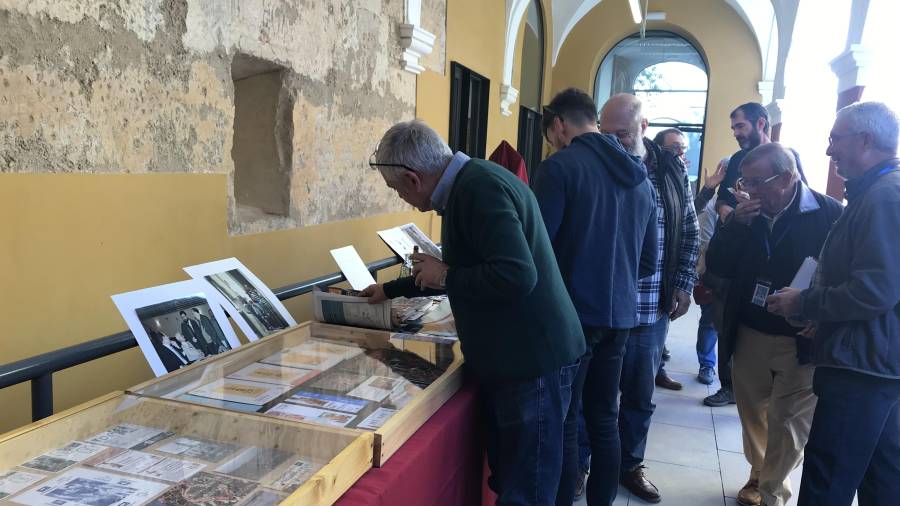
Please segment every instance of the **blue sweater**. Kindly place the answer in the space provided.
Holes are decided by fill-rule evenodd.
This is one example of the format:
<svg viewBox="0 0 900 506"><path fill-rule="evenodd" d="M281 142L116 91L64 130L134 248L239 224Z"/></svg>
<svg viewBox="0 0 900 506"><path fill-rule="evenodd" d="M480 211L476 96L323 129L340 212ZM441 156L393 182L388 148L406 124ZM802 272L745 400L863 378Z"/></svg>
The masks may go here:
<svg viewBox="0 0 900 506"><path fill-rule="evenodd" d="M538 169L534 188L562 276L583 326L625 329L637 326L636 309L637 280L653 273L657 264L656 197L641 159L627 153L615 137L596 133L586 133L574 139L570 145L545 160Z"/></svg>

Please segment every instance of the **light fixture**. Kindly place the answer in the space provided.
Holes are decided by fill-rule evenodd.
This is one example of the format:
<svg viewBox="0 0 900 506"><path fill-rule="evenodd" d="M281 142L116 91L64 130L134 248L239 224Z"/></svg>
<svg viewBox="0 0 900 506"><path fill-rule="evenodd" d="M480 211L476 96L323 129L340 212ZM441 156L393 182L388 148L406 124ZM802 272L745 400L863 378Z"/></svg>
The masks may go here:
<svg viewBox="0 0 900 506"><path fill-rule="evenodd" d="M629 0L629 5L633 19L636 24L640 24L642 21L642 17L641 10L639 4L639 0Z"/></svg>

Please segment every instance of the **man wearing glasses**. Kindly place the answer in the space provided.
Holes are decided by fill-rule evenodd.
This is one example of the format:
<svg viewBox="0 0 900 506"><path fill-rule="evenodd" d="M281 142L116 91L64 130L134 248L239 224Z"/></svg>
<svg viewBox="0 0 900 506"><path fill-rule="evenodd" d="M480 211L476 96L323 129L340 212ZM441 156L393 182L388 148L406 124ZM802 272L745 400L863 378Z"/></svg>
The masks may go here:
<svg viewBox="0 0 900 506"><path fill-rule="evenodd" d="M793 152L777 143L766 143L748 152L742 161L735 191L736 206L713 236L706 253L706 268L717 276L732 280L725 304L720 344L733 351L732 377L734 394L742 427L744 454L751 466L750 478L737 495L738 503L747 506L784 506L792 495L788 475L801 463L816 403L813 386L812 342L800 335L801 329L766 310L766 296L790 285L806 257L817 257L832 225L842 213L841 203L812 190L800 180Z"/></svg>
<svg viewBox="0 0 900 506"><path fill-rule="evenodd" d="M808 290L786 289L768 298L769 311L803 321L811 321L816 368L813 385L818 400L806 451L798 506L849 506L857 492L860 506L884 506L897 504L900 493L900 316L900 265L897 234L900 229L900 161L897 154L900 123L896 114L881 102L861 102L840 110L832 128L827 152L836 166L837 174L846 180L847 209L831 231L821 254L818 271Z"/></svg>
<svg viewBox="0 0 900 506"><path fill-rule="evenodd" d="M442 216L441 235L443 260L421 253L412 255L414 276L367 288L363 293L374 303L398 296L417 296L446 291L451 305L467 367L479 379L488 433L489 484L499 497L497 504L551 506L555 503L562 463L563 425L571 399L571 387L586 345L576 311L563 283L537 202L531 189L505 168L484 160L471 159L462 152L454 154L436 132L419 120L395 124L384 134L371 164L402 199L424 213L433 210Z"/></svg>

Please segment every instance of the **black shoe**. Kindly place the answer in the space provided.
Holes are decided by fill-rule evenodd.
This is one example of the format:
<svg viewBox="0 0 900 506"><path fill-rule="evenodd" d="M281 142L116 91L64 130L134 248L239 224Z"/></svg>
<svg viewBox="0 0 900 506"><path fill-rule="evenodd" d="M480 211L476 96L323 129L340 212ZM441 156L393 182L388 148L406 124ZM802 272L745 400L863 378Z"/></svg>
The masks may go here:
<svg viewBox="0 0 900 506"><path fill-rule="evenodd" d="M683 387L682 383L672 379L669 377L664 369L660 369L657 373L655 378L655 382L656 386L657 386L671 390L681 390Z"/></svg>
<svg viewBox="0 0 900 506"><path fill-rule="evenodd" d="M722 387L718 392L705 398L703 402L705 405L713 407L722 407L731 404L735 404L734 394L731 389Z"/></svg>
<svg viewBox="0 0 900 506"><path fill-rule="evenodd" d="M620 483L633 494L644 501L651 503L659 503L661 500L661 496L657 487L654 485L645 477L644 472L645 466L639 465L633 469L625 472L620 479Z"/></svg>
<svg viewBox="0 0 900 506"><path fill-rule="evenodd" d="M669 361L671 357L671 354L669 350L664 346L661 356L662 360L665 361Z"/></svg>

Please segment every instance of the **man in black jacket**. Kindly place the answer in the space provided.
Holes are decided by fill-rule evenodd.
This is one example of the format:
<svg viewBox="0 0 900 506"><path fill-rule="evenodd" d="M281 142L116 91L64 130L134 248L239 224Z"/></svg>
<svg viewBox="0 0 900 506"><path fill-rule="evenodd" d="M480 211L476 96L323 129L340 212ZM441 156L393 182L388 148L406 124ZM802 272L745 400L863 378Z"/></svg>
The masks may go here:
<svg viewBox="0 0 900 506"><path fill-rule="evenodd" d="M637 287L637 325L630 331L623 360L620 387L619 428L622 452L620 482L639 498L658 503L661 497L657 488L645 477L643 462L650 422L655 406L652 401L656 377L669 324L687 312L696 275L696 264L699 246L699 234L691 189L683 163L676 153L661 148L652 141L644 137L648 124L641 111L641 102L634 95L621 94L611 97L603 107L600 119L600 132L615 134L627 151L642 158L656 192L658 261L653 274L639 280Z"/></svg>
<svg viewBox="0 0 900 506"><path fill-rule="evenodd" d="M802 461L803 447L808 436L816 401L812 388L813 370L810 341L796 335L798 330L784 319L766 311L766 296L791 284L804 259L818 255L830 228L840 215L842 206L833 199L810 190L800 179L793 153L776 142L756 147L744 157L741 167L742 176L738 181L738 204L712 238L706 256L707 269L732 282L725 304L722 344L733 350L732 379L743 435L745 456L751 465L750 479L736 496L741 505L785 506L791 495L789 475Z"/></svg>
<svg viewBox="0 0 900 506"><path fill-rule="evenodd" d="M628 329L636 326L636 281L655 272L657 251L655 195L640 158L629 154L614 136L600 134L596 122L596 105L584 91L572 88L560 92L544 110L543 125L546 137L558 151L539 166L534 188L563 279L577 311L588 345L572 387L572 401L566 418L564 446L564 462L556 505L572 505L576 486L584 479L579 475L577 426L583 384L584 414L592 455L587 492L588 503L609 505L615 499L618 487L620 447L617 427L619 382Z"/></svg>
<svg viewBox="0 0 900 506"><path fill-rule="evenodd" d="M818 400L806 451L799 501L800 506L849 506L857 492L860 505L895 505L900 499L900 323L900 265L897 235L900 230L900 161L897 157L899 127L897 115L882 103L870 102L848 106L839 112L830 135L827 153L836 165L838 175L846 179L847 210L833 228L821 255L819 268L811 287L803 291L788 289L769 298L769 309L779 314L814 322L818 327L808 329L814 337L816 371L813 384Z"/></svg>

